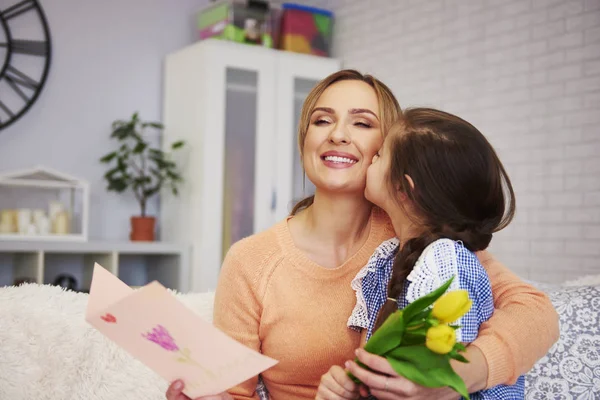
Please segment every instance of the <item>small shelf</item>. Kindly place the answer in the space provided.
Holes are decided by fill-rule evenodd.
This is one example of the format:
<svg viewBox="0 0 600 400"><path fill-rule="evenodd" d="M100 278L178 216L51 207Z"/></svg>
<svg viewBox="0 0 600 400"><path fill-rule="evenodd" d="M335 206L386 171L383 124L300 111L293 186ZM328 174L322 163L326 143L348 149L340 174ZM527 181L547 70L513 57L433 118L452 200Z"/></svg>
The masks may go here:
<svg viewBox="0 0 600 400"><path fill-rule="evenodd" d="M189 261L189 247L180 245L160 242L86 242L0 241L0 286L12 285L15 279L24 278L33 279L36 283L52 284L60 274L67 274L75 278L78 290L89 291L94 264L98 263L116 275L127 284L133 286L141 286L155 280L167 287L183 292L189 291L190 278Z"/></svg>
<svg viewBox="0 0 600 400"><path fill-rule="evenodd" d="M3 233L0 236L0 241L6 240L7 241L31 241L35 242L44 241L72 241L76 242L81 241L85 241L86 239L83 235L79 234L59 234L37 235L10 234Z"/></svg>

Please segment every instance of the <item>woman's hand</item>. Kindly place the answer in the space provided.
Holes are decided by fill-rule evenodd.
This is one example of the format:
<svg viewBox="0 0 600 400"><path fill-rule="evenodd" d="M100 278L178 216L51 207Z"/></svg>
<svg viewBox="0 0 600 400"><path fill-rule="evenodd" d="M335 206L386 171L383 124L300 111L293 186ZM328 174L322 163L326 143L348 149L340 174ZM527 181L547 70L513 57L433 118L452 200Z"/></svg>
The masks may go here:
<svg viewBox="0 0 600 400"><path fill-rule="evenodd" d="M169 387L166 393L166 400L192 400L182 392L184 388L184 384L181 380L177 380L172 383ZM233 400L233 399L228 393L222 393L217 395L199 397L193 400Z"/></svg>
<svg viewBox="0 0 600 400"><path fill-rule="evenodd" d="M321 380L315 400L329 400L346 399L350 400L355 399L359 399L360 395L358 389L358 385L350 379L345 370L339 366L333 366L326 374L322 376Z"/></svg>
<svg viewBox="0 0 600 400"><path fill-rule="evenodd" d="M449 388L429 388L418 385L397 374L385 358L369 353L363 349L357 349L356 354L361 362L376 372L369 371L361 367L353 361L348 362L348 368L350 372L364 383L368 387L371 394L381 400L408 399L416 400L421 399L455 400L460 398L459 394ZM365 396L364 391L361 395Z"/></svg>

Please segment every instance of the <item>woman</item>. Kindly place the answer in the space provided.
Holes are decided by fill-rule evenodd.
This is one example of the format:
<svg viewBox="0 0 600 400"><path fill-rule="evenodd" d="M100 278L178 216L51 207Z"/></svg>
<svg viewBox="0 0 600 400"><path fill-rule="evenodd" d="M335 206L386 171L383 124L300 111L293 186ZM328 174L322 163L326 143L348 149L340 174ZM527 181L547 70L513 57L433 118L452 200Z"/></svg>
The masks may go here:
<svg viewBox="0 0 600 400"><path fill-rule="evenodd" d="M332 365L341 365L353 357L361 342L361 334L346 327L356 301L351 281L381 243L395 234L387 216L364 198L367 169L383 142L384 135L399 117L401 110L391 91L377 79L346 69L325 78L309 94L303 106L299 131L299 142L304 169L316 188L315 196L300 202L294 209L291 216L268 230L239 241L231 247L224 261L215 298L214 324L237 341L280 361L277 365L261 374L272 399L314 399L321 378ZM472 392L503 383L511 383L543 356L558 337L558 318L548 298L542 293L521 281L488 253L482 252L477 255L490 277L496 310L491 319L481 326L480 335L467 349L468 364L457 365L456 369ZM418 386L394 373L386 359L358 351L361 360L376 371L361 375L361 380L374 389L385 390L386 398L455 398L454 391L441 389L434 390ZM257 376L213 399L258 399ZM168 400L187 399L181 392L181 381L172 383L167 393Z"/></svg>

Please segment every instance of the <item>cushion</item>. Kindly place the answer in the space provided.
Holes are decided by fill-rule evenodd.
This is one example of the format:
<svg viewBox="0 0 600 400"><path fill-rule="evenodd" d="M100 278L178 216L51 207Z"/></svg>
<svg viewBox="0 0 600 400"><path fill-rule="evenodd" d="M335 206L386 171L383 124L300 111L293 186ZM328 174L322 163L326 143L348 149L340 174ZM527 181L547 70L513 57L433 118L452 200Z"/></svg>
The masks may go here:
<svg viewBox="0 0 600 400"><path fill-rule="evenodd" d="M560 338L545 356L534 367L526 377L526 399L537 400L545 399L582 400L600 399L600 284L593 286L579 286L571 285L551 289L548 293L553 304L559 314L560 322Z"/></svg>

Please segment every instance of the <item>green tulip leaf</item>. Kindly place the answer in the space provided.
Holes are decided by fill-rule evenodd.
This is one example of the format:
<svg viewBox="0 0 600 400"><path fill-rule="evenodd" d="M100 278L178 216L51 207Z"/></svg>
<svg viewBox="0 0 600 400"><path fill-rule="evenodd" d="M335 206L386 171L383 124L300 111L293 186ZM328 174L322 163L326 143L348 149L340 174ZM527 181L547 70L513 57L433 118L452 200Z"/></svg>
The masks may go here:
<svg viewBox="0 0 600 400"><path fill-rule="evenodd" d="M365 346L365 350L370 353L378 355L383 355L389 351L397 347L401 344L403 335L405 330L405 325L403 317L403 311L396 311L388 317L385 321L373 334L367 342Z"/></svg>
<svg viewBox="0 0 600 400"><path fill-rule="evenodd" d="M462 344L463 343L457 342L454 346L455 349L461 351L466 351L466 347Z"/></svg>
<svg viewBox="0 0 600 400"><path fill-rule="evenodd" d="M407 325L407 327L418 325L428 320L430 317L432 311L431 309L427 309L418 313L412 317L410 321L406 321Z"/></svg>
<svg viewBox="0 0 600 400"><path fill-rule="evenodd" d="M425 345L426 339L426 335L424 334L419 334L409 333L407 332L402 339L402 345L401 347L405 346L424 345Z"/></svg>
<svg viewBox="0 0 600 400"><path fill-rule="evenodd" d="M431 305L446 292L455 277L451 277L449 280L437 289L426 295L419 298L411 303L406 307L402 310L406 323L410 323L413 319L416 316Z"/></svg>
<svg viewBox="0 0 600 400"><path fill-rule="evenodd" d="M436 388L448 386L464 397L470 399L466 386L461 378L452 368L447 356L434 353L424 346L407 346L395 349L389 353L386 358L397 373L418 384L425 387Z"/></svg>
<svg viewBox="0 0 600 400"><path fill-rule="evenodd" d="M453 351L447 354L454 359L461 362L465 363L469 363L469 360L467 359L463 356L456 352Z"/></svg>

